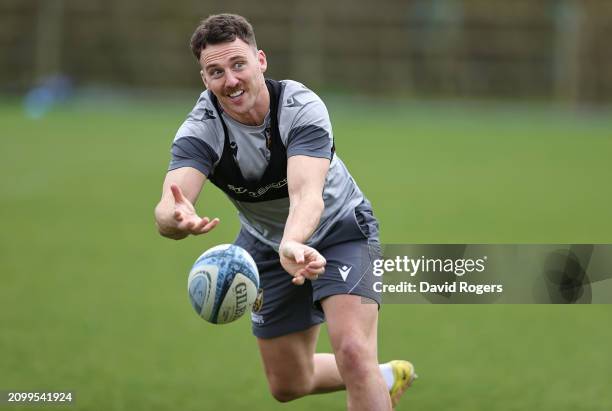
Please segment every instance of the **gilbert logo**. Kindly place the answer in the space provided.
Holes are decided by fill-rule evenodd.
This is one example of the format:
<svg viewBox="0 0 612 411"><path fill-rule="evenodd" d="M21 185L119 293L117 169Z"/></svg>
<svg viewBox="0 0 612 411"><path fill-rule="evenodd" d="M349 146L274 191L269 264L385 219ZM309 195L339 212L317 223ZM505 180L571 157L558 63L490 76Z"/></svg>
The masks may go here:
<svg viewBox="0 0 612 411"><path fill-rule="evenodd" d="M352 268L352 267L344 265L344 266L338 268L339 272L345 282L349 274Z"/></svg>

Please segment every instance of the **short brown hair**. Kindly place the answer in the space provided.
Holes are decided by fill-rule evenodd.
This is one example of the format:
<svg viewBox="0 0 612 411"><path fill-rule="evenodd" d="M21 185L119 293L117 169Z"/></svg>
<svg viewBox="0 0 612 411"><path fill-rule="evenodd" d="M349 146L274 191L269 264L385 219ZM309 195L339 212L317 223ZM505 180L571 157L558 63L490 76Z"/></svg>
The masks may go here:
<svg viewBox="0 0 612 411"><path fill-rule="evenodd" d="M203 49L209 44L217 44L227 42L233 42L237 37L251 46L257 48L254 32L252 26L244 17L233 14L219 14L212 15L201 21L191 37L190 46L195 57L199 61Z"/></svg>

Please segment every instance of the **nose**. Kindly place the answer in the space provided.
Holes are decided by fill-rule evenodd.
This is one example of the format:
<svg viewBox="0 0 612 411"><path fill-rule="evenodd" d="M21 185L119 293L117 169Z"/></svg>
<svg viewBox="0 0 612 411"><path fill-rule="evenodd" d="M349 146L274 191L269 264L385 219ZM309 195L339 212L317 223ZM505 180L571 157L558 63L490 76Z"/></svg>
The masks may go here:
<svg viewBox="0 0 612 411"><path fill-rule="evenodd" d="M230 71L226 71L225 82L225 87L229 89L236 87L239 83L239 82L238 78Z"/></svg>

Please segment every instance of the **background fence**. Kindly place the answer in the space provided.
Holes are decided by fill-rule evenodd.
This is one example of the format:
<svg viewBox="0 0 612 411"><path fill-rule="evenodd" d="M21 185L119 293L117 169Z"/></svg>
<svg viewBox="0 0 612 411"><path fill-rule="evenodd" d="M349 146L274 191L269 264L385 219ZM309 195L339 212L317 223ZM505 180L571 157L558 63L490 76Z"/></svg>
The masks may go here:
<svg viewBox="0 0 612 411"><path fill-rule="evenodd" d="M255 2L243 0L192 0L178 1L156 0L1 0L0 5L0 87L4 90L24 90L46 75L63 72L80 84L173 88L200 87L198 69L188 47L190 35L201 18L216 12L235 12L246 16L255 27L259 45L269 56L271 78L296 78L312 87L352 92L451 97L524 97L573 101L608 102L612 100L612 48L606 43L612 35L612 2L608 0L383 0L376 1L358 0L263 0Z"/></svg>

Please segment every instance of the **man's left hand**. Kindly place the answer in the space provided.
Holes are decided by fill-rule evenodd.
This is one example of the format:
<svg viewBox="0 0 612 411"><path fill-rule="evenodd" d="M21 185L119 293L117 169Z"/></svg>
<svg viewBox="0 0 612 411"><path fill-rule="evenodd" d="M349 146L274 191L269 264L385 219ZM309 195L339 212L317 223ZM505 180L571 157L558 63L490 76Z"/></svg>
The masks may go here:
<svg viewBox="0 0 612 411"><path fill-rule="evenodd" d="M293 276L292 282L296 285L303 285L306 279L315 280L325 271L326 260L317 250L296 241L285 241L280 244L279 251L280 261L282 266L289 274Z"/></svg>

